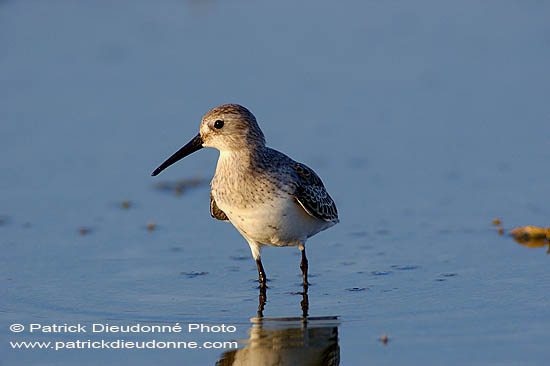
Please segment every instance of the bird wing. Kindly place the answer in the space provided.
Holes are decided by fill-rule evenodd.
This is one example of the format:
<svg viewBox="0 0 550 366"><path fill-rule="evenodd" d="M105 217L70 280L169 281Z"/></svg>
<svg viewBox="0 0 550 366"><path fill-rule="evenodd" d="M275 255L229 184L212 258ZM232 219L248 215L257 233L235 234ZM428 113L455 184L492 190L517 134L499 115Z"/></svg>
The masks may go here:
<svg viewBox="0 0 550 366"><path fill-rule="evenodd" d="M210 208L211 216L216 219L218 220L225 221L229 221L229 220L226 214L220 209L218 207L212 195L212 193L210 193Z"/></svg>
<svg viewBox="0 0 550 366"><path fill-rule="evenodd" d="M309 215L328 222L338 222L338 214L336 206L334 202L326 190L321 180L314 171L305 165L300 163L295 163L292 167L297 174L298 180L294 195L299 204L300 204Z"/></svg>

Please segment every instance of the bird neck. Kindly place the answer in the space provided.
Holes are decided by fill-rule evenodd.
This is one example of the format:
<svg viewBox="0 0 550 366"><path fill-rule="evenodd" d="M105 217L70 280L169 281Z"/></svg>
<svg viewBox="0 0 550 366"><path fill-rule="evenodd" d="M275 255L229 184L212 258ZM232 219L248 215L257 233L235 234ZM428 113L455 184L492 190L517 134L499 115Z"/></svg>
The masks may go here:
<svg viewBox="0 0 550 366"><path fill-rule="evenodd" d="M224 150L220 151L220 154L218 162L218 168L229 169L233 170L246 171L253 168L257 164L261 162L264 155L265 146L258 146L252 149Z"/></svg>

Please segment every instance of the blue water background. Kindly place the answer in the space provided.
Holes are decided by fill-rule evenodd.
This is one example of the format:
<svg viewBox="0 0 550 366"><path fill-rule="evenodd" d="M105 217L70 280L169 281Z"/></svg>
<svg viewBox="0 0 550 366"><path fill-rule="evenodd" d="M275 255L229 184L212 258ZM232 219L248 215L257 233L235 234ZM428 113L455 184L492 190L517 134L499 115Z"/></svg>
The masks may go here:
<svg viewBox="0 0 550 366"><path fill-rule="evenodd" d="M490 221L500 217L506 230L522 225L550 226L550 70L550 4L543 1L291 2L151 1L0 1L0 302L2 357L6 365L215 364L224 350L164 351L92 351L10 350L9 340L75 340L74 334L13 334L7 327L13 323L58 323L167 324L195 322L237 325L237 334L188 336L187 340L247 340L258 306L257 273L246 243L231 225L210 219L208 182L214 172L218 152L205 149L185 159L154 179L150 171L197 133L202 114L217 104L242 103L256 115L270 145L315 169L337 203L342 223L308 241L311 282L309 298L311 316L337 316L341 365L448 364L545 364L550 357L547 342L550 326L550 278L548 248L528 248L498 234ZM297 249L265 249L262 261L271 280L264 315L275 318L301 316ZM203 183L178 195L157 185L191 178ZM151 335L125 335L126 339L149 340ZM390 337L387 346L378 340L384 333ZM120 206L125 200L132 201L128 210Z"/></svg>

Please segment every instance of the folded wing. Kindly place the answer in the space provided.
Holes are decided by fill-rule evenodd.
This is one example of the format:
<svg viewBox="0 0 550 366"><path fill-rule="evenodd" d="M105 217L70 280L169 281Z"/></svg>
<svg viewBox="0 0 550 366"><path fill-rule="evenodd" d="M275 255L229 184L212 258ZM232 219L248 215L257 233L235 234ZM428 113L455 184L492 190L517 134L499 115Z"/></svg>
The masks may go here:
<svg viewBox="0 0 550 366"><path fill-rule="evenodd" d="M333 222L337 223L339 220L336 205L326 190L321 180L316 174L315 172L305 165L300 163L295 163L293 166L294 171L297 173L298 179L296 190L294 194L295 198L308 214L319 219L329 222Z"/></svg>
<svg viewBox="0 0 550 366"><path fill-rule="evenodd" d="M210 193L210 208L211 216L216 219L218 220L225 221L229 221L229 220L225 213L220 209L218 207L212 195L212 193Z"/></svg>

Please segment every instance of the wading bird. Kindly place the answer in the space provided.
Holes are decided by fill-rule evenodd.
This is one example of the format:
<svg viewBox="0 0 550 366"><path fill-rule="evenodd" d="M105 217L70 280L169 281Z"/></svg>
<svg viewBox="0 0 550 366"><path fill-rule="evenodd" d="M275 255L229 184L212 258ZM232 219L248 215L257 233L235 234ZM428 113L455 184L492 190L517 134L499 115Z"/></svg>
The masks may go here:
<svg viewBox="0 0 550 366"><path fill-rule="evenodd" d="M220 153L215 174L211 182L210 209L212 217L224 221L230 221L247 241L258 268L260 288L266 288L266 276L261 260L261 246L297 246L302 253L301 266L304 287L308 284L307 279L308 263L305 250L306 240L319 232L329 228L339 222L336 206L317 174L307 166L293 160L284 154L265 145L265 138L253 114L243 106L232 104L226 104L214 108L203 116L199 134L159 166L152 174L154 176L181 159L204 147L210 147L218 149Z"/></svg>

